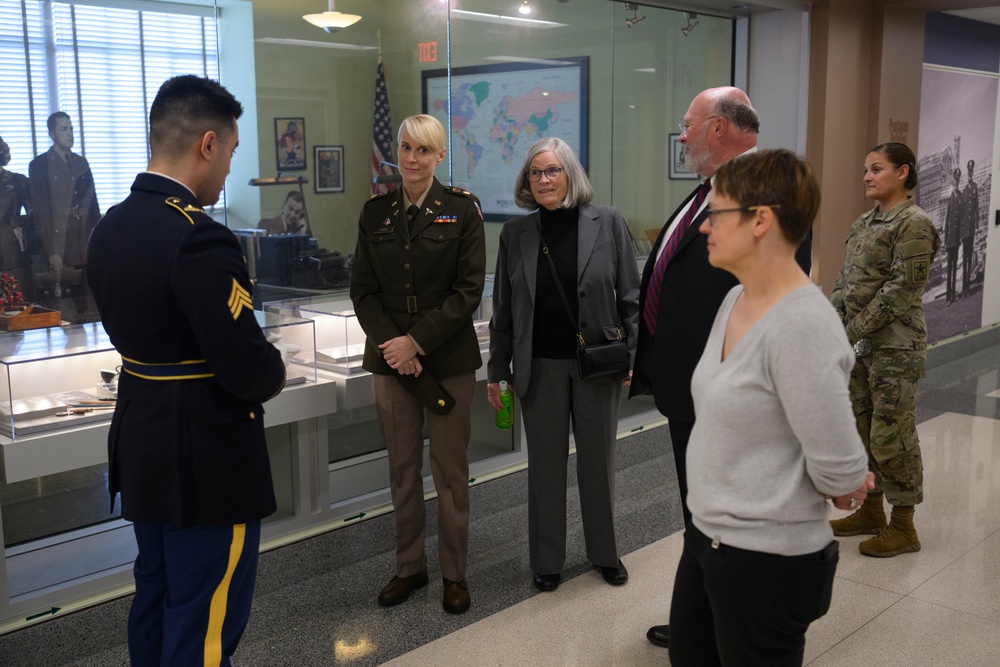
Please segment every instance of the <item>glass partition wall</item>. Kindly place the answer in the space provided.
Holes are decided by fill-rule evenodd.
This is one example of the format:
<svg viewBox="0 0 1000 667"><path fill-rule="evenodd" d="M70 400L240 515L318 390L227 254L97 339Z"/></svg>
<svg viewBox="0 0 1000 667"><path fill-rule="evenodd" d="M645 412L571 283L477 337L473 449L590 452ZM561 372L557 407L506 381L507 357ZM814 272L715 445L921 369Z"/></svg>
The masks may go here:
<svg viewBox="0 0 1000 667"><path fill-rule="evenodd" d="M528 147L540 136L562 136L579 152L596 191L595 203L619 206L629 223L641 265L651 234L693 186L675 133L691 98L706 87L732 83L734 21L646 6L633 10L610 0L530 0L531 14L518 13L522 0L338 0L336 10L363 16L354 26L326 32L301 18L327 9L325 0L197 0L120 2L116 0L0 0L0 79L12 93L0 99L0 135L11 148L10 171L29 175L29 163L53 144L46 121L52 112L66 110L76 135L72 150L89 163L100 213L127 194L135 172L145 166L148 107L161 81L179 72L216 76L244 103L240 142L222 202L208 212L239 234L258 285L258 308L314 321L318 361L326 330L342 330L349 348L352 328L346 289L361 207L371 195L377 161L395 162L395 133L403 117L424 112L440 117L449 131L449 151L436 176L479 195L486 217L488 273L492 273L502 221L524 213L513 205L513 182ZM0 566L0 630L39 609L129 585L134 544L116 507L108 509L105 462L86 460L72 470L34 477L14 474L8 445L20 444L0 434L4 455L0 485L0 527L6 554ZM265 527L265 540L293 539L299 532L337 523L359 510L388 505L388 478L366 373L320 366L318 384L336 385L323 416L283 416L267 433L283 510ZM497 431L485 399L485 368L480 371L471 458L473 477L481 480L524 465L526 455L520 429ZM65 322L83 322L95 317L82 289L55 297L51 280L35 293L61 311ZM660 419L650 400L622 399L622 431ZM67 447L99 452L105 433L85 429L50 436ZM32 278L50 272L47 251L33 230L25 250ZM387 120L392 142L376 155L374 127L380 114ZM28 227L39 224L38 202L24 203L13 215ZM490 320L490 281L477 322ZM128 46L110 34L135 36ZM72 569L52 565L73 560Z"/></svg>

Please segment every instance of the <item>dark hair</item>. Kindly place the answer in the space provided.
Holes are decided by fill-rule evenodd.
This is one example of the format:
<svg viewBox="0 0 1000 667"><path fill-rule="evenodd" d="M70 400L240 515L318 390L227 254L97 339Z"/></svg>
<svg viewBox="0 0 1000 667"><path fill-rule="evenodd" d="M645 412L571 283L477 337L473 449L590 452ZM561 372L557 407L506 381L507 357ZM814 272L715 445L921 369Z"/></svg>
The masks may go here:
<svg viewBox="0 0 1000 667"><path fill-rule="evenodd" d="M975 161L971 159L970 159L967 164L967 168L971 170L972 169L975 167Z"/></svg>
<svg viewBox="0 0 1000 667"><path fill-rule="evenodd" d="M727 162L720 167L714 178L713 187L719 194L735 200L742 207L761 205L771 205L783 236L791 245L798 246L806 238L818 211L820 202L820 189L811 166L792 152L785 149L770 149L742 155Z"/></svg>
<svg viewBox="0 0 1000 667"><path fill-rule="evenodd" d="M298 190L290 190L286 195L284 199L284 204L291 200L300 203L304 203L304 197L302 193Z"/></svg>
<svg viewBox="0 0 1000 667"><path fill-rule="evenodd" d="M50 114L47 120L47 126L49 133L55 131L56 123L60 118L64 118L71 121L69 114L65 112L61 111L57 111L51 114Z"/></svg>
<svg viewBox="0 0 1000 667"><path fill-rule="evenodd" d="M753 107L748 103L742 100L729 97L723 97L717 102L717 106L714 112L735 124L741 131L746 132L759 133L759 116Z"/></svg>
<svg viewBox="0 0 1000 667"><path fill-rule="evenodd" d="M962 172L960 168L956 167L953 172L953 177L957 178L955 179L960 179Z"/></svg>
<svg viewBox="0 0 1000 667"><path fill-rule="evenodd" d="M192 142L209 131L214 131L221 138L226 138L235 128L236 120L243 114L243 107L232 94L216 81L193 75L180 75L167 80L161 86L151 106L149 119L151 151L155 154L160 153L170 156L177 156L184 152Z"/></svg>
<svg viewBox="0 0 1000 667"><path fill-rule="evenodd" d="M882 154L894 165L898 168L903 166L907 166L909 171L904 186L907 190L912 190L918 185L918 179L916 165L916 159L912 150L907 145L897 142L888 142L877 145L868 152L872 153L877 152Z"/></svg>

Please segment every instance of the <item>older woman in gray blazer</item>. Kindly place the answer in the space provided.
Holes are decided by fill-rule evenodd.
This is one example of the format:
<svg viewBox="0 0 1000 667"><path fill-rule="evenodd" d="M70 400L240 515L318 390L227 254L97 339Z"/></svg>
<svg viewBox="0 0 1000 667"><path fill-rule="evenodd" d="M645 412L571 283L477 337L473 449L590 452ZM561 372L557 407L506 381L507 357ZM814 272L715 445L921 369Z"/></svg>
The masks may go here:
<svg viewBox="0 0 1000 667"><path fill-rule="evenodd" d="M619 334L627 341L631 363L637 337L639 275L630 233L618 208L592 205L593 189L574 151L560 138L544 138L530 148L515 184L515 202L533 213L505 222L501 234L494 284L488 369L488 399L493 409L500 409L498 382L507 380L519 399L527 440L529 471L529 549L534 585L543 592L557 589L566 555L566 497L569 427L572 422L577 451L577 466L587 557L610 585L623 585L629 576L616 547L613 510L616 436L621 382L617 379L581 379L576 363L577 331L589 345L613 340ZM554 264L555 276L542 250L543 238ZM569 303L570 315L556 285L557 278Z"/></svg>

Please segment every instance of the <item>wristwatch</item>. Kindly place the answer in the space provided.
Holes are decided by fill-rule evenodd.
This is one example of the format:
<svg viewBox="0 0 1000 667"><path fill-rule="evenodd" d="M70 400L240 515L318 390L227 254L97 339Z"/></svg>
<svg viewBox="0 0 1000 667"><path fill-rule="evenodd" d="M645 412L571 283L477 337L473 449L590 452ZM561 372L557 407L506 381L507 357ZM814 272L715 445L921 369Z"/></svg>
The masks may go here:
<svg viewBox="0 0 1000 667"><path fill-rule="evenodd" d="M872 348L871 341L866 338L860 338L853 346L853 350L856 357L864 357L870 355L872 352Z"/></svg>

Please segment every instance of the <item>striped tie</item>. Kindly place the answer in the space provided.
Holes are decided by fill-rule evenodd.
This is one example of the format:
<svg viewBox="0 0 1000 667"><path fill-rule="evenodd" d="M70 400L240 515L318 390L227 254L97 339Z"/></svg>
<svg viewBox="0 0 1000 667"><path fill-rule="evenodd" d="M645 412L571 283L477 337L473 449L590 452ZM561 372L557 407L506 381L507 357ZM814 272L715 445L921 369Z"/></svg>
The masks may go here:
<svg viewBox="0 0 1000 667"><path fill-rule="evenodd" d="M671 235L666 241L662 250L654 266L647 290L643 313L643 319L650 334L655 335L659 299L665 268L675 252L685 234L697 215L711 187L710 179L706 179L699 187L695 194L691 204Z"/></svg>

